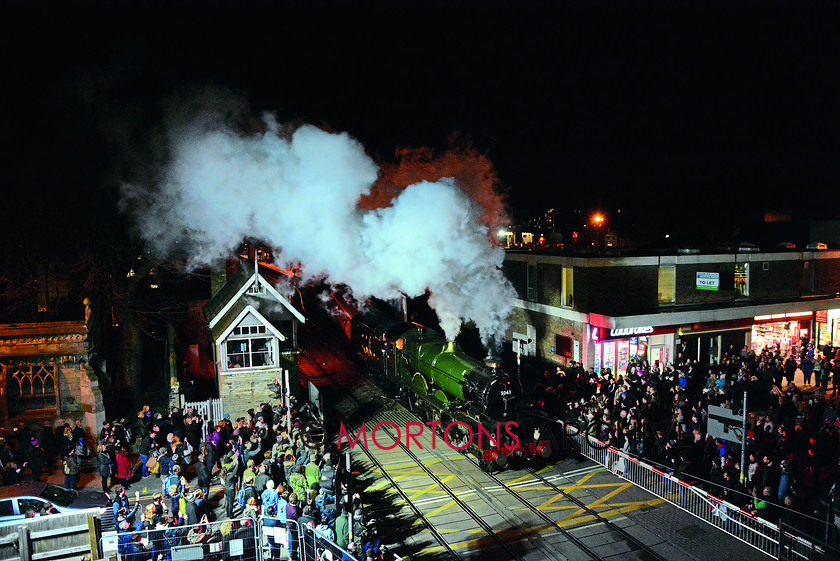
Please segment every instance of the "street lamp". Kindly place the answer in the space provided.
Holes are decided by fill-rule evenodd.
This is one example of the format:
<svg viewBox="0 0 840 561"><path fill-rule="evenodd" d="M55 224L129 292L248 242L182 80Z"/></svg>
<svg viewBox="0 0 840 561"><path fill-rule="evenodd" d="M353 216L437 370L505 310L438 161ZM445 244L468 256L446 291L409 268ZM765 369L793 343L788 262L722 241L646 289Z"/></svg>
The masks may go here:
<svg viewBox="0 0 840 561"><path fill-rule="evenodd" d="M604 216L599 213L594 215L593 219L593 223L596 228L596 243L597 247L601 247L601 227L604 222Z"/></svg>

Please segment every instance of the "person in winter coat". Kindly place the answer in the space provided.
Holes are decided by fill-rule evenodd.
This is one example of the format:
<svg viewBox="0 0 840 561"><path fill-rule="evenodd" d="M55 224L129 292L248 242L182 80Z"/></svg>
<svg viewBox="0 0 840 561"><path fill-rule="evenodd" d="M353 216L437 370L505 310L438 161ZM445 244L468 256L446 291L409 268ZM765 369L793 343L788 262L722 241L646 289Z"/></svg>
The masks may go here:
<svg viewBox="0 0 840 561"><path fill-rule="evenodd" d="M110 488L109 478L112 478L112 470L111 459L105 446L100 444L99 448L98 459L98 472L100 476L103 492L107 494Z"/></svg>
<svg viewBox="0 0 840 561"><path fill-rule="evenodd" d="M304 471L304 476L305 474L307 488L311 489L314 483L320 483L321 475L321 471L313 455L311 454L308 461L305 466Z"/></svg>
<svg viewBox="0 0 840 561"><path fill-rule="evenodd" d="M341 505L337 505L337 516L335 520L335 543L343 549L347 550L349 539L349 517L348 513L344 511Z"/></svg>
<svg viewBox="0 0 840 561"><path fill-rule="evenodd" d="M41 476L46 460L46 455L37 438L32 438L30 442L31 444L24 453L24 457L23 467L27 467L31 470L32 481L40 481Z"/></svg>
<svg viewBox="0 0 840 561"><path fill-rule="evenodd" d="M234 471L228 471L225 476L224 481L224 493L226 514L227 518L233 518L234 505L236 500L238 477L237 473Z"/></svg>
<svg viewBox="0 0 840 561"><path fill-rule="evenodd" d="M302 510L299 504L297 495L293 492L289 497L286 507L286 520L294 520L296 523L302 514ZM295 545L298 540L298 533L296 525L291 525L290 530L288 533L288 550L291 558L296 555L295 549Z"/></svg>
<svg viewBox="0 0 840 561"><path fill-rule="evenodd" d="M209 489L212 476L211 471L206 462L206 458L202 455L199 455L195 464L195 469L197 480L197 487L202 490L205 496L209 496Z"/></svg>
<svg viewBox="0 0 840 561"><path fill-rule="evenodd" d="M147 465L149 458L156 447L155 440L153 432L144 432L139 445L139 454L141 465L141 477L145 478L150 475L149 469Z"/></svg>
<svg viewBox="0 0 840 561"><path fill-rule="evenodd" d="M303 470L301 466L295 466L289 480L289 482L291 489L301 500L305 500L306 496L306 492L308 487L306 478L303 473Z"/></svg>
<svg viewBox="0 0 840 561"><path fill-rule="evenodd" d="M120 447L116 452L115 456L116 460L116 474L117 482L124 487L128 487L131 476L131 463L127 452L124 447Z"/></svg>
<svg viewBox="0 0 840 561"><path fill-rule="evenodd" d="M80 476L81 461L77 456L74 448L70 448L64 458L63 469L65 477L64 480L64 487L73 490L77 488L78 483Z"/></svg>

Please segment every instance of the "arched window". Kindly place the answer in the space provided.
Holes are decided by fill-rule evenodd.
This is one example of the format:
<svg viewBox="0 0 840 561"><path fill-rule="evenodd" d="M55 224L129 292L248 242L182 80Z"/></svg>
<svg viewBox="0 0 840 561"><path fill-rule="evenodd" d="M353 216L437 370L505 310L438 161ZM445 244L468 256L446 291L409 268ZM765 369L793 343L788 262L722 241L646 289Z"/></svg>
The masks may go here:
<svg viewBox="0 0 840 561"><path fill-rule="evenodd" d="M0 365L5 372L9 405L9 413L13 416L28 410L45 409L58 409L58 403L57 386L56 381L58 369L58 364L18 364L14 365Z"/></svg>

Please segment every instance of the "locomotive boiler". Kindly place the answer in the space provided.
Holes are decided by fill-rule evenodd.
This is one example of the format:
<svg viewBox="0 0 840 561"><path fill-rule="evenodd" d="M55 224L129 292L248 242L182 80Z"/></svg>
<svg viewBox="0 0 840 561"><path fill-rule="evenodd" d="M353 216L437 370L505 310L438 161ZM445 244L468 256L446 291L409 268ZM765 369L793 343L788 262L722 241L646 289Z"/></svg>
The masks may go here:
<svg viewBox="0 0 840 561"><path fill-rule="evenodd" d="M365 363L369 371L383 383L422 420L428 423L437 423L447 442L459 449L468 449L479 458L483 467L488 470L506 467L512 459L528 459L537 455L548 457L552 451L547 441L534 441L520 431L518 421L521 402L521 391L518 382L503 371L499 358L489 357L482 362L466 354L453 342L449 341L437 330L411 322L401 322L382 312L367 312L355 316L351 322L351 345Z"/></svg>

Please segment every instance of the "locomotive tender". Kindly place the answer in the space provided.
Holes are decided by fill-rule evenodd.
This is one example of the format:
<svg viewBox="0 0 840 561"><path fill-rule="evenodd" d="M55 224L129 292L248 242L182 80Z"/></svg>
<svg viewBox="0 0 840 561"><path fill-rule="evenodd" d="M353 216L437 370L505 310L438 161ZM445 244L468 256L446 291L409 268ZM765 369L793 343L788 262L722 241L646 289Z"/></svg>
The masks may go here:
<svg viewBox="0 0 840 561"><path fill-rule="evenodd" d="M548 441L531 442L519 429L519 413L521 402L521 391L518 382L502 370L500 358L489 357L482 363L463 352L454 342L449 342L439 331L415 323L398 321L385 312L363 312L353 317L350 332L351 347L364 361L371 374L392 388L413 413L427 423L439 423L447 442L454 443L452 447L468 449L477 455L484 469L491 470L507 467L511 459L531 459L538 455L546 458L552 454Z"/></svg>

